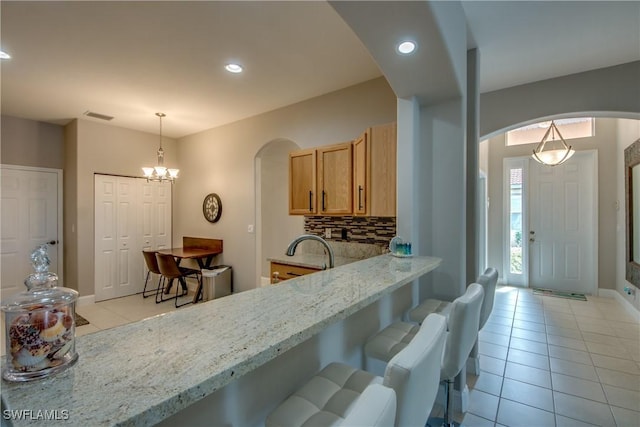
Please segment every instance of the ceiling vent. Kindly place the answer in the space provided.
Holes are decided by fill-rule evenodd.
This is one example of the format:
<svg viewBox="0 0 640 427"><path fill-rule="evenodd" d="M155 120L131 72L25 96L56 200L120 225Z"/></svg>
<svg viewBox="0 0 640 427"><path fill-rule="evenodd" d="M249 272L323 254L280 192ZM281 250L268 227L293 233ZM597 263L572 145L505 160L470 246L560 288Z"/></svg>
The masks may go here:
<svg viewBox="0 0 640 427"><path fill-rule="evenodd" d="M114 117L90 111L85 111L84 114L86 116L94 118L103 120L108 121L112 120Z"/></svg>

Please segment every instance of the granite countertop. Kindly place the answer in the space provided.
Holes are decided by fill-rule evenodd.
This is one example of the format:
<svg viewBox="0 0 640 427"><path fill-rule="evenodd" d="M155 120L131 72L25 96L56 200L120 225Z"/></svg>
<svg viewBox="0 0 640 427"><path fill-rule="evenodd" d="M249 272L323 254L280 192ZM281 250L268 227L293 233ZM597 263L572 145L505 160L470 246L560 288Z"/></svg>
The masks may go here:
<svg viewBox="0 0 640 427"><path fill-rule="evenodd" d="M308 268L322 269L329 264L329 256L324 254L304 253L299 254L295 254L292 256L283 255L279 257L273 257L267 258L268 261L291 265ZM334 256L334 266L337 267L358 261L360 259L340 256Z"/></svg>
<svg viewBox="0 0 640 427"><path fill-rule="evenodd" d="M11 383L3 381L1 393L4 410L68 410L68 418L55 423L76 426L147 425L156 423L189 406L318 333L328 326L347 317L391 292L436 268L442 260L430 257L398 258L386 254L282 282L278 285L255 289L167 313L137 322L79 337L75 340L79 359L73 367L49 378L27 383ZM33 420L13 420L14 426L31 425Z"/></svg>

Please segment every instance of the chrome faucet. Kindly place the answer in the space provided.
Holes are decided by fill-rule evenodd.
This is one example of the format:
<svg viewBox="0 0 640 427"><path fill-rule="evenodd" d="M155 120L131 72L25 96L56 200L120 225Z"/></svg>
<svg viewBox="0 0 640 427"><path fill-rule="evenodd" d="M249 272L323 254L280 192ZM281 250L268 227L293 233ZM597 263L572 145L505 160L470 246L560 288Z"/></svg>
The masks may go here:
<svg viewBox="0 0 640 427"><path fill-rule="evenodd" d="M329 268L334 268L334 253L327 241L320 237L315 235L307 234L303 234L292 241L288 247L286 253L287 256L293 256L295 252L297 245L301 242L305 240L315 240L323 244L328 252L329 258Z"/></svg>

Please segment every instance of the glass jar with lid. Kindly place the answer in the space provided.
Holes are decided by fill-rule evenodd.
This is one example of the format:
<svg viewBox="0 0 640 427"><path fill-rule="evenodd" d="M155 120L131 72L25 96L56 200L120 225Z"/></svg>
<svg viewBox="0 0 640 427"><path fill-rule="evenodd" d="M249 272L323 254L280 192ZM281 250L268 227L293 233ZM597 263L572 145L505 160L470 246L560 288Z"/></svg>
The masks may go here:
<svg viewBox="0 0 640 427"><path fill-rule="evenodd" d="M48 271L50 261L47 252L47 245L42 245L35 249L31 255L32 264L35 270L25 281L27 290L3 300L0 307L5 317L6 361L2 376L7 381L27 381L49 376L65 369L75 363L78 358L75 348L75 306L78 296L77 291L58 286L58 278L56 274Z"/></svg>

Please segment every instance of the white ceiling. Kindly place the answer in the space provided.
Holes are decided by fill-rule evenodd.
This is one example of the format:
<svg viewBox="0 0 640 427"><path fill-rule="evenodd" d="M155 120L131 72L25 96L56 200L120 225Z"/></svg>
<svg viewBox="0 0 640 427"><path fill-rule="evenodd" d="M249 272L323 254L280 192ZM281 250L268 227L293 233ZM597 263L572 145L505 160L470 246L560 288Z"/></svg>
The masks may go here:
<svg viewBox="0 0 640 427"><path fill-rule="evenodd" d="M331 6L323 1L267 2L16 2L1 1L1 47L13 57L1 63L2 82L1 105L3 114L61 124L82 116L86 110L114 116L113 125L155 133L159 127L155 112L164 112L163 133L171 137L179 137L252 116L381 76L381 71L369 53L380 48L369 43L368 50ZM481 92L489 91L553 77L640 60L640 2L521 2L492 2L472 1L463 3L470 31L481 55ZM387 26L420 31L415 2L388 2L397 13L386 14ZM240 62L247 70L238 76L229 73L222 67L228 62ZM367 14L376 4L360 2L361 14Z"/></svg>

